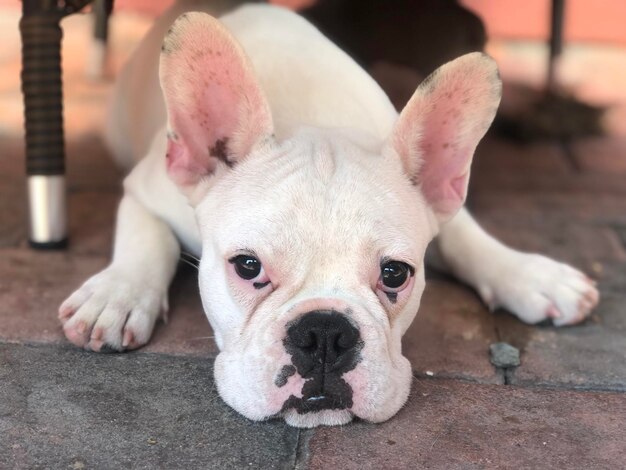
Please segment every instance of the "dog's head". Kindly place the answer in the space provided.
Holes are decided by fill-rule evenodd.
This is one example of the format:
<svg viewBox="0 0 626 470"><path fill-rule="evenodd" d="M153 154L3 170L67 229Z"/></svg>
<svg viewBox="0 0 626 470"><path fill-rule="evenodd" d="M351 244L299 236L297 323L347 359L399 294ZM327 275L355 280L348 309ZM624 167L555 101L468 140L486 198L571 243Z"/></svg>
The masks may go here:
<svg viewBox="0 0 626 470"><path fill-rule="evenodd" d="M168 114L168 172L195 208L202 237L200 293L220 351L215 364L215 379L223 400L254 421L282 415L289 424L300 426L347 423L353 416L379 423L395 414L408 398L412 368L401 352L401 338L417 312L425 283L423 261L427 245L436 234L441 223L454 215L464 202L473 151L492 120L500 97L500 83L494 62L482 54L470 54L441 67L418 88L384 143L356 131L305 129L280 141L275 137L270 107L240 46L216 19L195 12L179 18L164 41L160 72Z"/></svg>

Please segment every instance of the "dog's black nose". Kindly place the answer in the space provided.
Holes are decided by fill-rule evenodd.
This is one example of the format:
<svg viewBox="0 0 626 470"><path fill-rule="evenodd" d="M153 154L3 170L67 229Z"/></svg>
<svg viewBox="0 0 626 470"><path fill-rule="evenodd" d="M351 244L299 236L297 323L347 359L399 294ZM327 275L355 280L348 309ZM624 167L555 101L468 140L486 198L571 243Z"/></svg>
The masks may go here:
<svg viewBox="0 0 626 470"><path fill-rule="evenodd" d="M285 344L292 356L294 364L300 364L299 371L303 369L301 374L304 378L311 373L323 374L332 373L340 374L353 368L357 359L358 351L362 348L358 329L350 322L346 316L334 311L314 311L304 315L288 326Z"/></svg>

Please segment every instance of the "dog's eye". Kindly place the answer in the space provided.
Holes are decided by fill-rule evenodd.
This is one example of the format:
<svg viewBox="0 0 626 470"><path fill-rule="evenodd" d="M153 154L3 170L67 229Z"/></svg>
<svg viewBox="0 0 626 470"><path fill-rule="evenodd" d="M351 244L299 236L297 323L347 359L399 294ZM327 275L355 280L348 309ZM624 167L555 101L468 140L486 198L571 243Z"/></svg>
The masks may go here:
<svg viewBox="0 0 626 470"><path fill-rule="evenodd" d="M248 280L252 280L256 278L261 274L262 270L262 265L260 261L253 256L249 255L239 255L230 259L229 262L234 265L235 270L238 275L243 279Z"/></svg>
<svg viewBox="0 0 626 470"><path fill-rule="evenodd" d="M408 284L410 278L414 272L413 268L404 262L396 261L388 261L381 266L381 275L379 283L380 287L383 291L392 293L399 292Z"/></svg>

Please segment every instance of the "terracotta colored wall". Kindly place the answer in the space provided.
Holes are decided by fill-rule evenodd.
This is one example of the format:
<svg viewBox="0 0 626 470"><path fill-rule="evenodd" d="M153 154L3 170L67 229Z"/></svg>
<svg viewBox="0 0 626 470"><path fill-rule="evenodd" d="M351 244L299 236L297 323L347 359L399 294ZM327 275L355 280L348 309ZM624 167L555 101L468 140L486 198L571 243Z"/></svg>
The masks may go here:
<svg viewBox="0 0 626 470"><path fill-rule="evenodd" d="M551 0L462 0L460 1L483 17L491 38L544 39L548 37ZM611 42L626 45L626 0L566 0L565 36L568 41L592 41ZM137 11L145 14L156 15L174 0L115 0L116 9ZM316 0L271 0L274 3L296 8L312 4ZM21 2L17 0L0 0L0 7L21 8Z"/></svg>
<svg viewBox="0 0 626 470"><path fill-rule="evenodd" d="M487 26L490 37L499 38L544 39L548 37L550 20L551 0L461 0L463 4L470 8L483 18ZM565 0L565 38L569 41L596 41L626 44L626 0Z"/></svg>

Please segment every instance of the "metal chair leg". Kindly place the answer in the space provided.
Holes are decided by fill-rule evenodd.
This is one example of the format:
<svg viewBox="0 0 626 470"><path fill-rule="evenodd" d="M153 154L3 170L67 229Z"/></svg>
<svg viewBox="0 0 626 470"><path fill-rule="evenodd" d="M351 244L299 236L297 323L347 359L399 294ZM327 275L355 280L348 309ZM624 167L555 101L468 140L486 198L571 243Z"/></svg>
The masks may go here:
<svg viewBox="0 0 626 470"><path fill-rule="evenodd" d="M109 19L113 6L113 0L94 0L93 7L94 29L94 34L90 52L86 69L86 73L89 78L96 79L100 79L104 77L106 71L107 55L107 47L109 23Z"/></svg>
<svg viewBox="0 0 626 470"><path fill-rule="evenodd" d="M557 58L561 55L563 47L563 27L565 7L565 0L553 0L552 4L549 58L548 64L547 85L547 89L554 92L557 87L556 78L556 64Z"/></svg>
<svg viewBox="0 0 626 470"><path fill-rule="evenodd" d="M25 110L26 152L26 167L30 217L29 241L34 248L64 248L67 241L67 229L64 148L61 62L60 52L62 31L59 25L62 16L59 12L43 10L41 1L23 0L23 14L20 24L23 49L22 54L23 67L21 76Z"/></svg>
<svg viewBox="0 0 626 470"><path fill-rule="evenodd" d="M22 72L21 76L25 113L26 167L29 208L29 241L32 247L45 249L66 247L67 241L67 218L65 172L65 153L63 119L61 56L62 32L59 21L65 16L78 11L88 4L90 0L67 0L61 1L39 0L23 0L23 11L20 27L22 42Z"/></svg>

